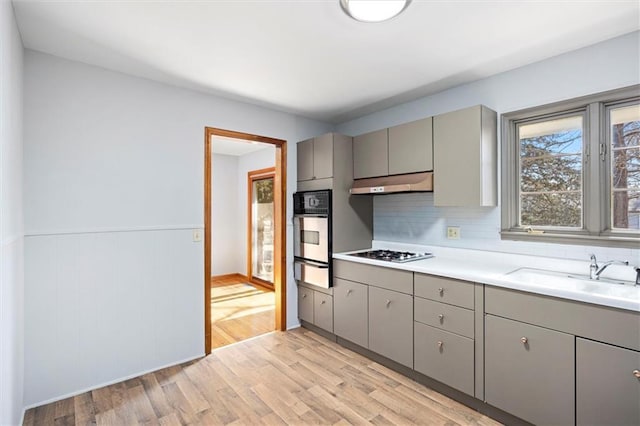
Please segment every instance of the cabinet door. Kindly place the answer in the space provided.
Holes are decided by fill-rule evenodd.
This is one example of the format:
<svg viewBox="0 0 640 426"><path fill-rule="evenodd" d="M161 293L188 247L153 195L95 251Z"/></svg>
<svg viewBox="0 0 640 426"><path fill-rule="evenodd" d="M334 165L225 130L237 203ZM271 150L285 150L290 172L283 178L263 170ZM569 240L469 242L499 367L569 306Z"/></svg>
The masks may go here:
<svg viewBox="0 0 640 426"><path fill-rule="evenodd" d="M383 176L388 176L388 133L387 129L384 129L354 137L353 142L354 179Z"/></svg>
<svg viewBox="0 0 640 426"><path fill-rule="evenodd" d="M485 402L532 423L542 425L573 425L575 420L574 412L575 408L575 351L574 336L527 324L490 315L485 316Z"/></svg>
<svg viewBox="0 0 640 426"><path fill-rule="evenodd" d="M298 143L297 146L297 180L300 181L310 180L313 179L314 170L313 147L313 139L309 139Z"/></svg>
<svg viewBox="0 0 640 426"><path fill-rule="evenodd" d="M474 340L463 337L416 322L414 324L415 370L470 395L474 396Z"/></svg>
<svg viewBox="0 0 640 426"><path fill-rule="evenodd" d="M317 326L332 333L333 333L333 296L318 292L314 292L314 298L313 323Z"/></svg>
<svg viewBox="0 0 640 426"><path fill-rule="evenodd" d="M388 128L389 136L389 175L427 171L433 170L433 159L432 116L424 119Z"/></svg>
<svg viewBox="0 0 640 426"><path fill-rule="evenodd" d="M640 352L634 351L584 339L576 338L576 412L578 425L640 425Z"/></svg>
<svg viewBox="0 0 640 426"><path fill-rule="evenodd" d="M368 286L366 285L344 280L338 278L334 278L334 333L341 337L366 348L368 347Z"/></svg>
<svg viewBox="0 0 640 426"><path fill-rule="evenodd" d="M497 143L496 128L497 124L495 112L481 106L473 107L436 116L433 121L434 177L434 206L495 206L497 202Z"/></svg>
<svg viewBox="0 0 640 426"><path fill-rule="evenodd" d="M313 309L314 308L313 295L314 291L309 289L305 287L298 286L298 315L299 319L312 323L314 322Z"/></svg>
<svg viewBox="0 0 640 426"><path fill-rule="evenodd" d="M313 178L316 179L329 178L333 176L333 134L329 133L315 138L313 144Z"/></svg>
<svg viewBox="0 0 640 426"><path fill-rule="evenodd" d="M369 349L401 364L413 368L413 297L405 294L375 287L369 287Z"/></svg>

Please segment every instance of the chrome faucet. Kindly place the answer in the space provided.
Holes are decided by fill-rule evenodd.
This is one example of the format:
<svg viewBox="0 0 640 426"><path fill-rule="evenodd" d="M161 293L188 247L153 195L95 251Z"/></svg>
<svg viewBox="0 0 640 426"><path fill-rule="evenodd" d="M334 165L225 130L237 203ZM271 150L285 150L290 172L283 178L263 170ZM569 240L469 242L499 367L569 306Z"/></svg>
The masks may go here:
<svg viewBox="0 0 640 426"><path fill-rule="evenodd" d="M629 266L629 261L622 261L614 260L606 262L601 266L598 265L595 254L591 254L590 257L591 264L590 265L590 279L595 280L599 280L601 273L609 266L613 264L617 264ZM636 284L638 284L638 280L640 280L640 272L637 268L635 272L638 272L638 276L636 279Z"/></svg>

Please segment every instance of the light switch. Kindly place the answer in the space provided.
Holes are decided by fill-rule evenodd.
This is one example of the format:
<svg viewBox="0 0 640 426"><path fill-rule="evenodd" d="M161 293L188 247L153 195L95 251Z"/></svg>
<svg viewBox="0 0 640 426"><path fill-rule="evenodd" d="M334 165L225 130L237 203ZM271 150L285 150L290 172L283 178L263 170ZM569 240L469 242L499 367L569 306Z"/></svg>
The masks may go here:
<svg viewBox="0 0 640 426"><path fill-rule="evenodd" d="M193 242L198 242L202 241L202 230L200 229L194 229L192 232Z"/></svg>

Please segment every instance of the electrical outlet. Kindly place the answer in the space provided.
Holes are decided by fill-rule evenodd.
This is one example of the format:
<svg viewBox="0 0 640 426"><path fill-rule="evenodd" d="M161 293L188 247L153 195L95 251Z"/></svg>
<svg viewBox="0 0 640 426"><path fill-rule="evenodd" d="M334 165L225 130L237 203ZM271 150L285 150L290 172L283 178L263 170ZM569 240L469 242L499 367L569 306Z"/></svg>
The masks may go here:
<svg viewBox="0 0 640 426"><path fill-rule="evenodd" d="M192 232L192 236L193 242L198 242L202 241L202 230L200 229L194 229Z"/></svg>
<svg viewBox="0 0 640 426"><path fill-rule="evenodd" d="M447 239L452 239L456 240L460 239L460 227L452 226L448 226L447 229Z"/></svg>

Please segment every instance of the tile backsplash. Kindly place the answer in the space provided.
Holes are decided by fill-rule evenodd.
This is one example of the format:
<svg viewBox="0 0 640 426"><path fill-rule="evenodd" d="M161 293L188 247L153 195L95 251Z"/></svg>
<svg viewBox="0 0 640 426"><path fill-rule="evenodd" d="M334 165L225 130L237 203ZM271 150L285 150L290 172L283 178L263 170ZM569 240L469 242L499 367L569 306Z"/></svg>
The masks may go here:
<svg viewBox="0 0 640 426"><path fill-rule="evenodd" d="M612 259L627 260L636 265L640 265L640 249L598 247L531 242L504 241L500 239L500 207L434 207L433 193L409 193L403 194L374 195L374 239L379 240L424 245L430 245L485 250L508 253L555 257L580 260L588 260L590 253L595 253L598 258L604 260ZM446 238L447 225L460 227L460 240L450 240Z"/></svg>

